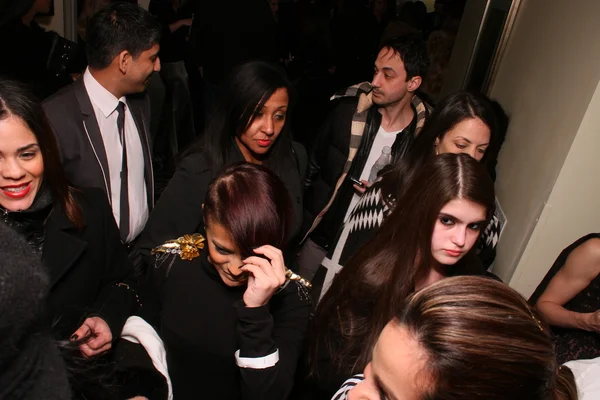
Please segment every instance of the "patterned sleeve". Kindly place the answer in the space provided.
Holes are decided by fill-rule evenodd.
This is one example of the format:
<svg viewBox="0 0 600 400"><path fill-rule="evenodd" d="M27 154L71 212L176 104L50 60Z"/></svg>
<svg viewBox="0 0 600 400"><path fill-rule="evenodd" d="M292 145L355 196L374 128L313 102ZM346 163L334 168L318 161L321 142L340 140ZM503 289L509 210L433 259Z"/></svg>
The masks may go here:
<svg viewBox="0 0 600 400"><path fill-rule="evenodd" d="M495 259L496 253L496 247L499 241L500 235L505 225L505 220L500 210L499 212L499 205L496 198L496 207L495 212L490 221L482 233L478 241L476 248L477 253L485 269L489 269L492 265Z"/></svg>
<svg viewBox="0 0 600 400"><path fill-rule="evenodd" d="M334 395L331 400L346 400L349 392L358 384L364 380L364 374L358 374L346 380L340 388Z"/></svg>

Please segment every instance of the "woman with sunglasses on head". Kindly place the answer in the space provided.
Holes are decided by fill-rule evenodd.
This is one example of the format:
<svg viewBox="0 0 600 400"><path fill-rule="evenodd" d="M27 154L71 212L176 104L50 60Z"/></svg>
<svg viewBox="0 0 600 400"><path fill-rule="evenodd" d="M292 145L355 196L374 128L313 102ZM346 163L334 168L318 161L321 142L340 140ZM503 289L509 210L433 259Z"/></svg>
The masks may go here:
<svg viewBox="0 0 600 400"><path fill-rule="evenodd" d="M308 324L311 309L307 289L309 283L286 269L282 252L286 247L293 218L293 210L285 186L275 174L264 167L248 163L240 163L227 168L209 185L203 205L206 239L198 234L184 236L155 248L156 262L150 271L159 307L154 322L163 338L167 352L168 367L175 399L286 399L292 388L297 362Z"/></svg>

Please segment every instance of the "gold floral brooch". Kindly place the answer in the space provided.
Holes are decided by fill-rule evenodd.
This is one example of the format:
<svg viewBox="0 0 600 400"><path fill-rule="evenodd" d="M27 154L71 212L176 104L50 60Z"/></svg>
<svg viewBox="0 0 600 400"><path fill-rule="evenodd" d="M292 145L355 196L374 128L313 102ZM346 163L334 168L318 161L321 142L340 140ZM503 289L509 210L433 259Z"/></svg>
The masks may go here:
<svg viewBox="0 0 600 400"><path fill-rule="evenodd" d="M152 250L151 254L155 255L160 253L175 254L179 255L182 260L192 260L200 256L200 252L204 247L205 238L200 234L196 233L194 234L187 234L174 240L170 240Z"/></svg>
<svg viewBox="0 0 600 400"><path fill-rule="evenodd" d="M150 254L155 255L162 254L167 255L172 254L179 255L180 259L190 261L200 256L200 250L204 249L206 239L200 234L197 233L193 234L187 234L174 240L170 240L152 250ZM285 270L286 278L290 281L296 281L307 289L313 287L309 281L293 272L286 267Z"/></svg>

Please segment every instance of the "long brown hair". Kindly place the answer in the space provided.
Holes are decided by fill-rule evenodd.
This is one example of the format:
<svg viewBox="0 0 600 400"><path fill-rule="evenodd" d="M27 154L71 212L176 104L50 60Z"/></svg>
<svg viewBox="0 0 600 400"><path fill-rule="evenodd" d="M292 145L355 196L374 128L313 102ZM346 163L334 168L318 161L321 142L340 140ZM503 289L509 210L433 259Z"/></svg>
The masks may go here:
<svg viewBox="0 0 600 400"><path fill-rule="evenodd" d="M60 161L58 146L47 118L40 104L31 92L23 84L0 78L0 121L12 117L16 117L23 121L36 138L42 155L44 168L43 179L48 186L52 194L54 203L63 209L70 222L79 229L83 226L83 218L82 213L72 194L73 190L69 185Z"/></svg>
<svg viewBox="0 0 600 400"><path fill-rule="evenodd" d="M509 399L547 400L564 400L577 399L577 391L572 373L568 367L558 365L549 328L521 295L504 284L488 278L464 276L444 279L418 292L405 301L392 323L398 323L410 332L424 350L427 359L425 363L426 372L433 378L433 383L426 393L425 398L441 400L470 399L502 400Z"/></svg>
<svg viewBox="0 0 600 400"><path fill-rule="evenodd" d="M485 168L474 159L465 154L443 154L431 159L414 179L397 205L378 231L347 264L336 277L319 304L315 314L312 338L309 351L309 367L312 375L319 375L316 360L321 357L321 352L329 352L334 370L348 376L362 371L371 357L371 350L385 324L394 316L390 304L399 304L414 291L416 277L423 275L432 266L431 243L435 223L443 206L453 199L464 199L472 201L485 207L488 221L493 214L495 201L493 184ZM473 248L452 269L470 264L473 256Z"/></svg>

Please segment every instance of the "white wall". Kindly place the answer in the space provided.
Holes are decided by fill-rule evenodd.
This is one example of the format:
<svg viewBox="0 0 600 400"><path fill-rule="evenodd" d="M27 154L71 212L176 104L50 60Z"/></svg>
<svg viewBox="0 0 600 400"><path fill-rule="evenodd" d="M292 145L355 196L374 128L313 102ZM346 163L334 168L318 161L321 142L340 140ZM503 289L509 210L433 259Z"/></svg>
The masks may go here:
<svg viewBox="0 0 600 400"><path fill-rule="evenodd" d="M600 85L599 83L559 176L521 259L509 284L527 297L531 295L562 249L586 234L592 232L600 232L600 158L598 154L600 147Z"/></svg>
<svg viewBox="0 0 600 400"><path fill-rule="evenodd" d="M600 123L593 115L598 108L595 96L592 108L590 103L600 80L600 31L598 23L600 12L600 0L579 0L576 6L571 1L557 0L523 0L504 57L500 62L498 74L491 90L491 96L500 102L511 118L508 135L499 159L496 189L499 200L508 218L508 224L499 243L494 271L505 281L525 292L545 274L556 254L592 226L600 227L591 215L597 215L600 202L600 190L588 192L587 184L575 171L581 172L580 162L598 169L594 157L590 158L589 148L600 150L597 129ZM586 224L583 215L591 217Z"/></svg>

